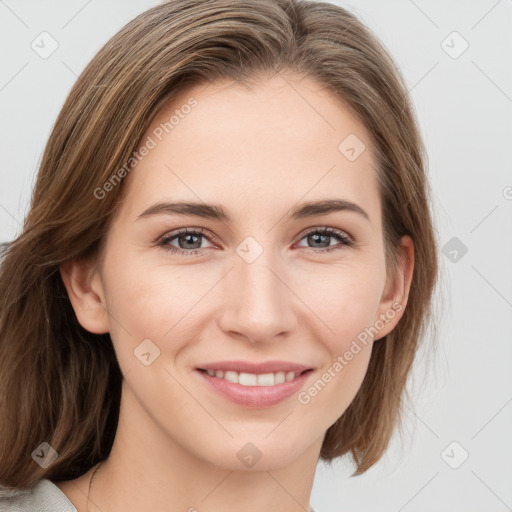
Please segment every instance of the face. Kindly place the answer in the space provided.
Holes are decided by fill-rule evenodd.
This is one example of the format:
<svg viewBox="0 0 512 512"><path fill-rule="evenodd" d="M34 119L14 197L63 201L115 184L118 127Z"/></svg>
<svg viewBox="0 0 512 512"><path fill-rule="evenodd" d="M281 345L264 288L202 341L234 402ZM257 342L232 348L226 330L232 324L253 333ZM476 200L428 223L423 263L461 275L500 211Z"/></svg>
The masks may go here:
<svg viewBox="0 0 512 512"><path fill-rule="evenodd" d="M399 320L403 280L386 275L380 199L370 137L360 122L338 101L313 81L276 78L262 81L254 90L222 81L185 91L162 108L142 139L140 155L145 154L124 180L123 200L110 226L101 263L93 271L90 284L98 303L87 307L73 301L80 323L93 332L109 332L124 376L122 409L135 423L141 414L162 434L161 439L193 456L226 469L243 469L243 450L263 454L258 470L282 467L313 447L319 450L325 432L346 410L360 387L367 369L373 341L389 333ZM161 129L175 114L172 129Z"/></svg>

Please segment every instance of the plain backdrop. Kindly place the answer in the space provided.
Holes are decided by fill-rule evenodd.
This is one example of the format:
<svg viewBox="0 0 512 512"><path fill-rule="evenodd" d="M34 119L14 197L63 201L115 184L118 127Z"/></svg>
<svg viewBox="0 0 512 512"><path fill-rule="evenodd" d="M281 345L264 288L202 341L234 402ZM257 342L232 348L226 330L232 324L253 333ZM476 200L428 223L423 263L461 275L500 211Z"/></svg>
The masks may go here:
<svg viewBox="0 0 512 512"><path fill-rule="evenodd" d="M512 320L512 174L511 170L512 116L512 3L506 0L458 1L397 0L393 1L364 0L337 3L355 13L379 36L397 61L407 81L429 155L429 175L433 191L434 211L440 243L442 285L435 303L440 303L438 351L422 350L410 384L412 399L404 404L405 416L403 440L396 434L385 457L362 477L349 478L354 468L347 459L329 466L319 463L311 501L322 512L415 512L497 512L512 510ZM19 232L28 209L31 191L47 138L61 106L80 72L103 44L129 20L158 2L147 0L53 0L1 0L0 5L0 113L0 242L12 240ZM58 45L50 56L42 56L33 49L42 36Z"/></svg>

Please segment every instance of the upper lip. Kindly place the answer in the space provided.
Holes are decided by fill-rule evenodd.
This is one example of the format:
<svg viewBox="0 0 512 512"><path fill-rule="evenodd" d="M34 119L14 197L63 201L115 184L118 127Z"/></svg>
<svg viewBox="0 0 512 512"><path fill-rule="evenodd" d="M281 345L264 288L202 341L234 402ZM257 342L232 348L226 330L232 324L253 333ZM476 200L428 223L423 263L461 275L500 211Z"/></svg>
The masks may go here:
<svg viewBox="0 0 512 512"><path fill-rule="evenodd" d="M298 374L303 373L304 371L312 369L311 367L296 363L275 360L260 363L241 361L221 361L209 363L200 366L196 369L205 370L211 370L234 371L238 373L265 374L265 373L290 372L292 371Z"/></svg>

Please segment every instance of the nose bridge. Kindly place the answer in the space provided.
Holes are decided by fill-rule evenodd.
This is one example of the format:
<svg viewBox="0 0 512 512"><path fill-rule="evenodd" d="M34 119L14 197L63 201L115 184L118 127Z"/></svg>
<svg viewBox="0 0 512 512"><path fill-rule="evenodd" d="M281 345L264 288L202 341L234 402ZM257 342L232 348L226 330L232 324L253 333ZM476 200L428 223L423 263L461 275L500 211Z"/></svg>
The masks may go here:
<svg viewBox="0 0 512 512"><path fill-rule="evenodd" d="M222 328L227 331L237 332L244 335L253 341L268 340L280 333L290 330L294 322L292 302L293 295L285 284L287 279L283 269L282 263L271 249L266 249L252 237L247 237L237 248L234 257L234 267L226 277L225 301L223 305L222 322Z"/></svg>

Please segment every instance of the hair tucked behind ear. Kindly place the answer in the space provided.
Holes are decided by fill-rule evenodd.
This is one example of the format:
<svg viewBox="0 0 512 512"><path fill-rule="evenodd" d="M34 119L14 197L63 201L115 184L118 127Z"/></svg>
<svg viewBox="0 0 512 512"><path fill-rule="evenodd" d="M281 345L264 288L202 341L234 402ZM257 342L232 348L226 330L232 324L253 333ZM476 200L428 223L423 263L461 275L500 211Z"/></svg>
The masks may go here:
<svg viewBox="0 0 512 512"><path fill-rule="evenodd" d="M414 357L430 316L430 303L437 273L437 248L430 214L423 148L404 81L385 49L354 15L332 4L294 0L170 0L139 15L107 42L81 74L61 109L46 146L23 230L2 255L0 271L0 484L14 488L28 487L43 477L58 481L76 478L109 455L117 425L122 378L109 335L97 335L84 330L78 322L59 273L60 265L71 259L98 257L109 223L122 195L122 181L100 200L93 193L125 165L162 103L187 87L223 78L251 85L281 71L315 79L351 108L371 134L379 160L378 176L382 202L387 264L393 267L400 237L408 233L415 243L415 267L406 310L395 329L375 345L366 377L350 408L327 431L320 457L329 460L351 452L360 475L378 461L386 449L400 416L401 399ZM59 457L48 467L42 468L31 455L44 441L57 451Z"/></svg>

